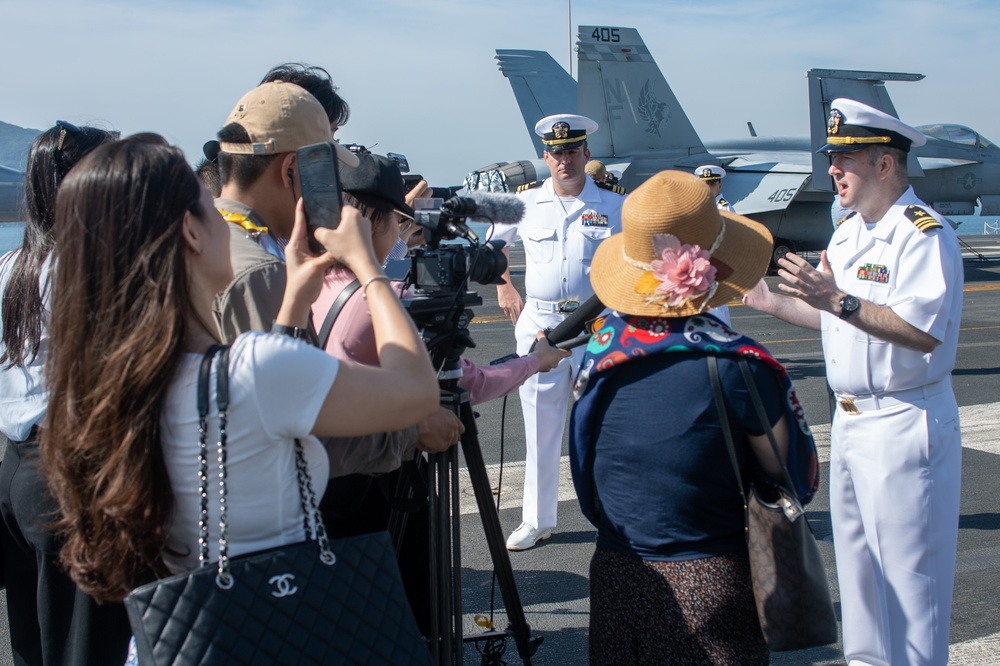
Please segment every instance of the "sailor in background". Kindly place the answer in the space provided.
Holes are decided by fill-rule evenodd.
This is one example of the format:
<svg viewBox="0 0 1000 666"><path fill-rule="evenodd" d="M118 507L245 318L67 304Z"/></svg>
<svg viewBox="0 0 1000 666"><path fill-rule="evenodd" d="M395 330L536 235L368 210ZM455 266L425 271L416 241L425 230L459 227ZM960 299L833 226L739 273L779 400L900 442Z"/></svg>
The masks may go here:
<svg viewBox="0 0 1000 666"><path fill-rule="evenodd" d="M613 172L607 169L603 162L599 160L593 159L586 163L585 169L586 173L600 186L613 192L623 195L627 193L625 189L618 185L619 179Z"/></svg>
<svg viewBox="0 0 1000 666"><path fill-rule="evenodd" d="M720 166L712 165L707 165L696 168L695 175L708 185L716 201L716 204L719 209L731 212L735 212L733 206L721 195L721 184L722 180L726 175L725 169Z"/></svg>
<svg viewBox="0 0 1000 666"><path fill-rule="evenodd" d="M780 261L781 293L771 293L763 281L743 298L746 304L798 325L821 330L828 382L839 402L831 427L830 504L843 619L843 645L850 666L946 665L947 661L958 530L962 452L958 409L950 378L955 363L963 296L964 271L957 236L944 219L916 197L908 182L907 155L911 146L923 146L927 139L917 130L880 111L856 101L840 98L831 102L827 143L819 150L830 155L830 169L843 207L853 211L835 230L818 270L792 252Z"/></svg>
<svg viewBox="0 0 1000 666"><path fill-rule="evenodd" d="M721 182L727 172L720 166L706 165L696 168L695 175L708 186L719 209L731 212L735 212L731 204L722 197L721 190ZM728 304L723 304L712 308L709 312L724 322L727 326L731 326L731 317Z"/></svg>
<svg viewBox="0 0 1000 666"><path fill-rule="evenodd" d="M599 243L621 230L621 209L624 197L607 184L598 184L584 171L589 155L587 136L598 129L597 123L585 116L560 114L540 119L535 128L545 147L543 155L552 177L520 187L517 195L525 202L526 214L519 224L500 227L493 237L510 243L523 239L525 252L525 301L511 283L509 269L503 276L506 284L498 285L498 304L514 323L518 355L527 354L538 331L554 327L594 294L589 277L591 260ZM508 550L525 550L550 535L556 525L561 448L572 382L584 349L578 346L572 357L565 359L553 370L531 376L519 389L525 427L526 458L522 522L506 541Z"/></svg>
<svg viewBox="0 0 1000 666"><path fill-rule="evenodd" d="M591 177L597 184L602 184L608 181L608 173L604 163L599 160L594 159L587 162L585 169L587 175Z"/></svg>

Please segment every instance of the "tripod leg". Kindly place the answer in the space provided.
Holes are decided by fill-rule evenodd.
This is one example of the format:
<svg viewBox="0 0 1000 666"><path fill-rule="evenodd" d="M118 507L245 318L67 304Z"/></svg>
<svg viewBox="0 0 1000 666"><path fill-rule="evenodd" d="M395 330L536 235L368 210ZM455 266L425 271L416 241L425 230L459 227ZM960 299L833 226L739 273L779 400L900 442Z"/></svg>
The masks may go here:
<svg viewBox="0 0 1000 666"><path fill-rule="evenodd" d="M387 529L394 545L397 558L399 558L410 512L419 511L419 507L414 506L414 502L424 501L428 495L426 481L426 474L424 470L426 463L422 454L418 450L411 461L406 461L402 464L390 505L391 510Z"/></svg>
<svg viewBox="0 0 1000 666"><path fill-rule="evenodd" d="M470 403L466 401L461 404L460 415L465 431L461 438L461 443L487 541L510 624L509 630L514 638L520 658L525 665L530 666L532 656L542 641L541 637L532 638L517 588L498 515L478 438L475 420Z"/></svg>
<svg viewBox="0 0 1000 666"><path fill-rule="evenodd" d="M450 504L448 478L448 460L449 452L435 455L437 492L439 500L438 507L437 522L442 528L438 536L441 595L444 602L442 606L442 630L441 634L442 644L442 654L444 658L450 660L454 652L456 638L452 633L450 626L453 615L451 604L453 597L453 574L451 566L451 535L449 515Z"/></svg>
<svg viewBox="0 0 1000 666"><path fill-rule="evenodd" d="M430 518L428 532L430 601L431 625L430 645L433 663L443 666L448 661L442 661L443 654L441 640L442 626L447 627L447 618L442 625L442 616L448 617L446 599L442 598L440 579L440 561L439 534L441 527L436 520L440 499L436 491L435 477L438 467L435 456L431 456L430 463L424 466L428 491L428 509Z"/></svg>
<svg viewBox="0 0 1000 666"><path fill-rule="evenodd" d="M452 538L451 563L452 608L453 628L453 647L456 666L462 666L464 653L463 633L461 551L461 513L459 505L459 475L458 452L457 447L451 447L447 453L447 459L449 463L451 500L451 534Z"/></svg>

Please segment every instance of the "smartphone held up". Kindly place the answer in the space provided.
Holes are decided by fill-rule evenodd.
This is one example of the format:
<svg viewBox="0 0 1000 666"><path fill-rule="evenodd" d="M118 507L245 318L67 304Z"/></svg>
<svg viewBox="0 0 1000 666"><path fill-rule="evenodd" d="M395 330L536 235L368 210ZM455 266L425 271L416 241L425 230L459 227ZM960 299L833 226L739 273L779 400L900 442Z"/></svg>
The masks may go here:
<svg viewBox="0 0 1000 666"><path fill-rule="evenodd" d="M329 141L305 146L297 150L297 158L302 197L307 218L310 249L318 253L325 252L325 248L315 240L314 231L317 227L336 229L340 222L342 202L341 198L337 156L334 145Z"/></svg>

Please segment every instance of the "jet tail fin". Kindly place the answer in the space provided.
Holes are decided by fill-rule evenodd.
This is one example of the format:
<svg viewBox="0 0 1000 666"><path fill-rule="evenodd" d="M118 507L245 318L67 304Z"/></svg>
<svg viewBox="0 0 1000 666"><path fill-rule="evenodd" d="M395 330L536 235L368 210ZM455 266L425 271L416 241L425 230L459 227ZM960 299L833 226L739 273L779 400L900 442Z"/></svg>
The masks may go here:
<svg viewBox="0 0 1000 666"><path fill-rule="evenodd" d="M602 128L587 140L592 154L622 157L652 150L670 151L679 154L705 153L703 144L636 29L620 27L580 26L578 36L578 113L594 119Z"/></svg>
<svg viewBox="0 0 1000 666"><path fill-rule="evenodd" d="M541 51L498 49L496 55L501 72L508 78L538 157L542 156L542 140L534 132L535 125L540 118L559 113L577 113L577 82L547 52Z"/></svg>
<svg viewBox="0 0 1000 666"><path fill-rule="evenodd" d="M833 191L832 181L827 172L829 161L825 156L815 152L826 143L826 125L831 103L834 99L844 97L866 104L898 118L898 114L885 87L886 81L918 81L924 78L923 74L846 70L812 69L807 72L809 101L810 140L812 152L812 190ZM923 175L915 157L911 155L909 165L910 175Z"/></svg>

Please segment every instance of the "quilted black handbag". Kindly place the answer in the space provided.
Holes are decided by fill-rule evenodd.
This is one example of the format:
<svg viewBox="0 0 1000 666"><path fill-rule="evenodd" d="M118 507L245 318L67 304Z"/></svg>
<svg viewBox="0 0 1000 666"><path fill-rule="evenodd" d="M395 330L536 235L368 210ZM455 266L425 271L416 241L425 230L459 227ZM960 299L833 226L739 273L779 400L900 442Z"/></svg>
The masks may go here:
<svg viewBox="0 0 1000 666"><path fill-rule="evenodd" d="M765 428L774 453L784 472L784 485L767 485L767 499L762 497L760 484L752 483L749 496L744 492L742 477L737 460L718 373L716 357L708 356L709 373L731 462L738 482L746 511L748 551L754 595L761 628L770 651L796 650L834 643L837 639L837 621L832 602L824 563L776 441L754 381L745 359L739 359L739 366L760 423Z"/></svg>
<svg viewBox="0 0 1000 666"><path fill-rule="evenodd" d="M201 503L199 568L139 587L126 598L125 604L136 641L140 665L249 664L431 664L430 655L407 601L389 535L385 532L328 541L300 443L296 441L296 463L307 541L230 559L227 554L226 469L226 422L228 403L228 347L216 347L205 354L199 372L198 398L200 442L199 457L199 484ZM220 421L218 451L221 513L218 563L213 567L208 561L208 454L206 435L209 406L208 376L218 353L217 394Z"/></svg>

